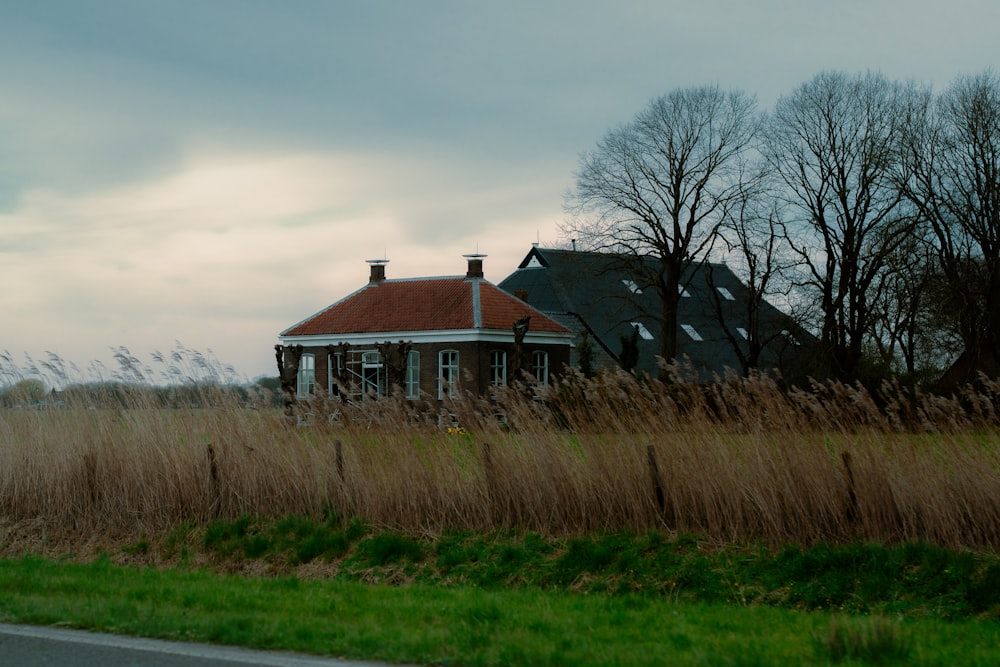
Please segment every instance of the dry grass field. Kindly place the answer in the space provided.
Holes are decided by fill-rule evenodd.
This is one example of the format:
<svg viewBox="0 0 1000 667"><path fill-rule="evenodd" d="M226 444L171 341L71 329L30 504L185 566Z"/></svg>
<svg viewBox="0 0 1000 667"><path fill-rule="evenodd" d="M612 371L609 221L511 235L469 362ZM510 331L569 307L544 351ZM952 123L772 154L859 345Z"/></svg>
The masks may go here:
<svg viewBox="0 0 1000 667"><path fill-rule="evenodd" d="M562 536L594 531L657 529L702 535L717 542L759 541L773 544L872 541L887 543L924 541L952 548L995 551L1000 541L1000 385L984 381L948 399L886 386L877 396L857 387L829 384L789 391L770 377L724 378L707 387L677 378L673 383L641 382L624 373L606 373L593 380L574 375L534 396L520 388L500 389L492 400L465 398L436 415L423 406L392 398L347 405L316 399L291 418L272 408L268 396L249 397L213 384L199 385L196 407L164 407L146 391L116 392L104 401L70 402L59 410L0 410L0 539L14 545L16 534L50 541L90 539L126 540L163 532L182 523L252 515L266 517L333 515L361 519L374 526L432 535L449 530L489 531L510 529Z"/></svg>

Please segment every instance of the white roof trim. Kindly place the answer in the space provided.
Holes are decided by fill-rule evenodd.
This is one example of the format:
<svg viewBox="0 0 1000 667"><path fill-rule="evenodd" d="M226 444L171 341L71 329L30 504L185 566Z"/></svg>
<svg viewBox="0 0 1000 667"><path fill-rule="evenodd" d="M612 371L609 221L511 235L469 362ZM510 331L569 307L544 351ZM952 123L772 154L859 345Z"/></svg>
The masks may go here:
<svg viewBox="0 0 1000 667"><path fill-rule="evenodd" d="M415 344L454 343L463 342L484 342L513 343L513 332L463 329L453 330L399 332L385 332L288 336L280 335L278 340L285 345L297 344L305 346L321 346L345 343L353 346L374 345L388 341L409 341ZM549 344L572 343L573 333L533 332L529 330L523 342L534 344Z"/></svg>

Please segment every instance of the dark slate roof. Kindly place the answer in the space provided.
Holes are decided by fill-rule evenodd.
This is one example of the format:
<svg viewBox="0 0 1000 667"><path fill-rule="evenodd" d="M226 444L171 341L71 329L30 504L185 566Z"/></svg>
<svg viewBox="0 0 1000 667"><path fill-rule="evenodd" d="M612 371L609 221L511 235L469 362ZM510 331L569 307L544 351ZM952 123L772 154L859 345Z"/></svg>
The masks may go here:
<svg viewBox="0 0 1000 667"><path fill-rule="evenodd" d="M476 329L509 332L514 322L525 316L531 316L530 331L563 334L570 333L563 326L486 280L455 276L449 277L385 280L370 283L318 313L282 332L280 336L335 335Z"/></svg>
<svg viewBox="0 0 1000 667"><path fill-rule="evenodd" d="M638 371L656 374L660 331L657 316L661 306L654 289L632 270L621 256L603 253L545 249L534 246L515 271L497 285L502 289L526 298L527 302L579 334L586 329L595 341L594 350L605 363L612 363L622 349L620 337L630 335L636 322L640 327ZM739 370L740 364L727 330L742 343L738 328L746 328L748 289L729 268L720 263L705 263L691 268L682 279L686 295L681 298L679 306L678 359L689 361L702 377L723 372L727 367ZM765 365L777 366L782 356L793 355L800 343L812 337L777 309L765 302L761 316L764 330L774 335L786 330L791 335L775 335L764 361ZM648 258L646 266L652 271L654 260ZM721 309L721 323L717 309Z"/></svg>

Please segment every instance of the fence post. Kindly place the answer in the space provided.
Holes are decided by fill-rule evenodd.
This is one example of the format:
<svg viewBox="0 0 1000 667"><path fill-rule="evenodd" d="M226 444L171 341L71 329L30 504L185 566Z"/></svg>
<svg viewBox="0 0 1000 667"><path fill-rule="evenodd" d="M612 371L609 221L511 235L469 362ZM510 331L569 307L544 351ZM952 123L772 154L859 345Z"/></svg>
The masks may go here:
<svg viewBox="0 0 1000 667"><path fill-rule="evenodd" d="M851 465L851 456L849 452L845 451L841 453L841 459L845 468L846 472L848 487L848 497L847 506L845 509L845 517L847 521L853 523L858 519L858 512L857 499L855 487L855 482Z"/></svg>
<svg viewBox="0 0 1000 667"><path fill-rule="evenodd" d="M97 477L97 457L94 445L90 442L83 456L83 466L86 483L89 493L90 506L89 511L96 513L100 513L99 504L99 499Z"/></svg>
<svg viewBox="0 0 1000 667"><path fill-rule="evenodd" d="M335 446L335 460L337 475L341 483L344 481L344 465L342 447L342 442L340 439L336 439L334 444Z"/></svg>
<svg viewBox="0 0 1000 667"><path fill-rule="evenodd" d="M210 513L214 518L218 518L221 514L221 507L222 503L221 494L221 488L218 467L214 448L212 444L208 442L207 449L207 455L209 464L210 480L210 494L211 498L210 507Z"/></svg>
<svg viewBox="0 0 1000 667"><path fill-rule="evenodd" d="M492 449L489 442L482 442L482 462L486 485L487 506L492 517L495 510L498 499L498 495L496 485L494 463L492 457Z"/></svg>
<svg viewBox="0 0 1000 667"><path fill-rule="evenodd" d="M647 446L647 459L650 471L652 481L655 500L659 515L662 521L667 524L666 500L659 469L655 455L654 446L651 444Z"/></svg>

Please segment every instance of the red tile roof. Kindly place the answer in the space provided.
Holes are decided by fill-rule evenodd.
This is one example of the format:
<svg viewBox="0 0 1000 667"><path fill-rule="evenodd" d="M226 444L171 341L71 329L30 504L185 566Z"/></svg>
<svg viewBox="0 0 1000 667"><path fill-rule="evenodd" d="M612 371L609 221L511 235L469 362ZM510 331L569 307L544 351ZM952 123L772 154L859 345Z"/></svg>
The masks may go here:
<svg viewBox="0 0 1000 667"><path fill-rule="evenodd" d="M313 316L283 332L282 336L327 335L476 329L476 317L473 290L478 283L480 329L510 331L514 322L524 316L531 316L530 332L569 333L567 329L515 297L484 280L470 280L463 277L446 277L396 280L386 280L368 285Z"/></svg>

